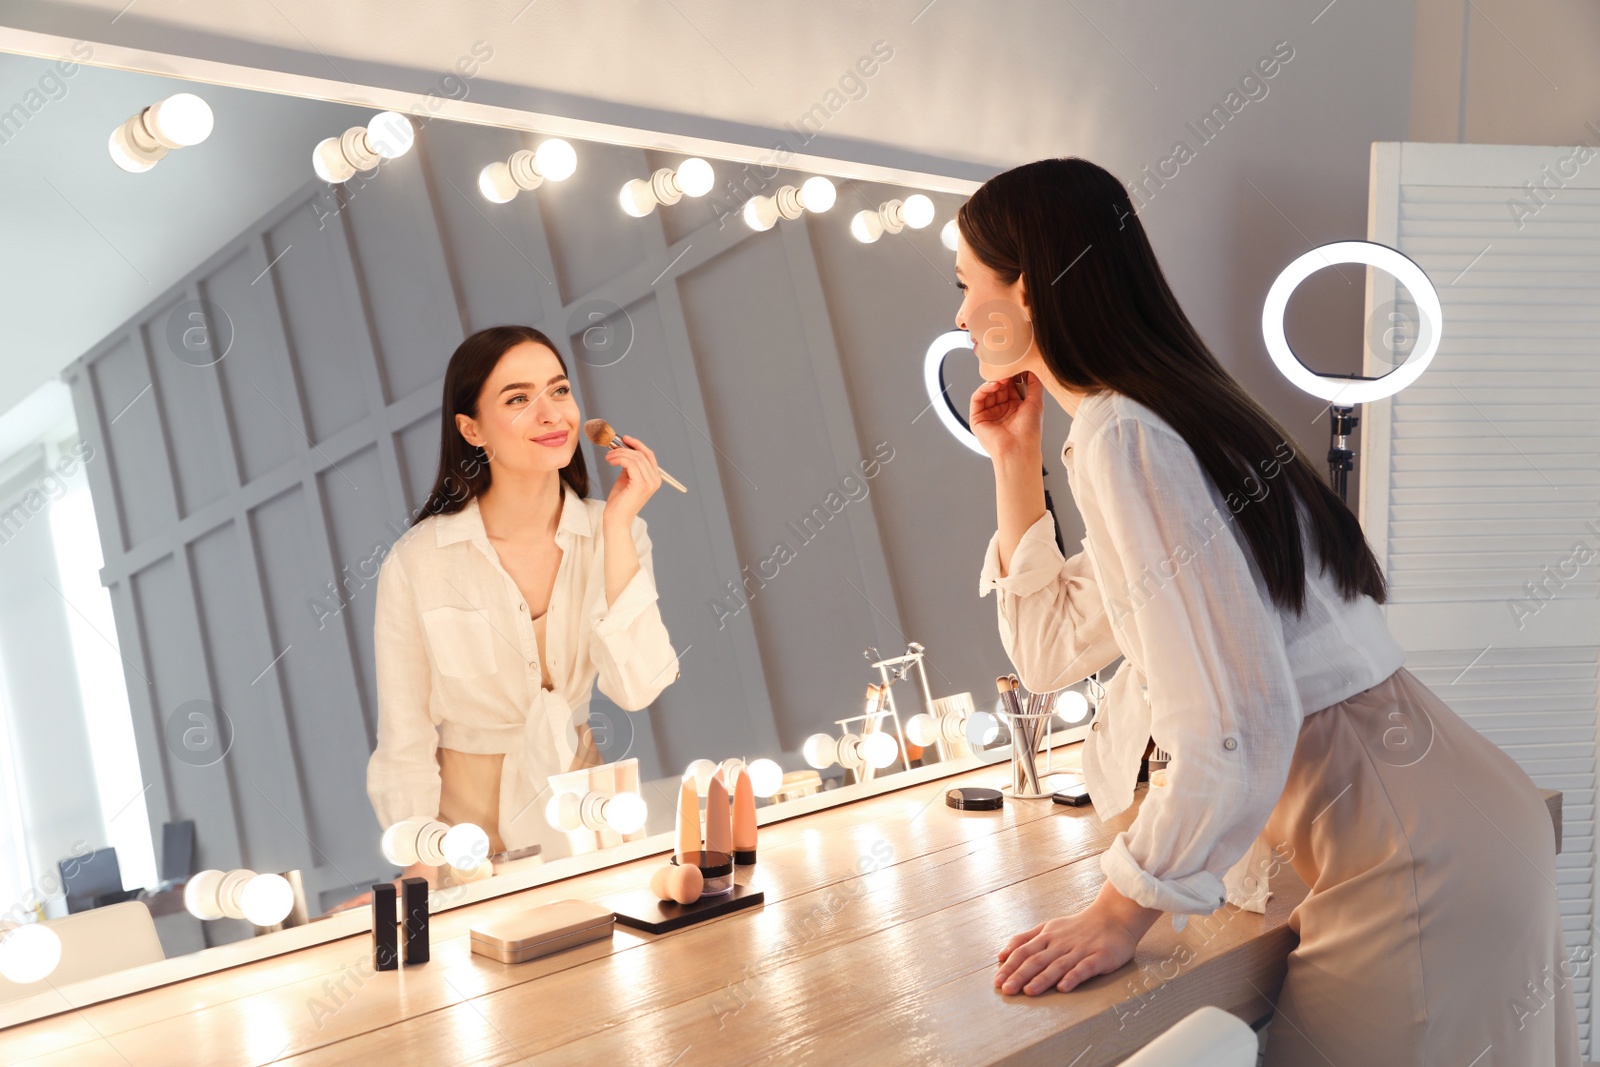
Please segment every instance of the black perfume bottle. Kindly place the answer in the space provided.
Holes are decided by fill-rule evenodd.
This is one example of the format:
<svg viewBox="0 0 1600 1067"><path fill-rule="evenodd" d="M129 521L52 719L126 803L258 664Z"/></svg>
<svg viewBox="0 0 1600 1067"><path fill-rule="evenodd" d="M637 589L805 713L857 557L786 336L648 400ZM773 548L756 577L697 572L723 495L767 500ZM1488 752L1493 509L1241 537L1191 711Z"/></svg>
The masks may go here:
<svg viewBox="0 0 1600 1067"><path fill-rule="evenodd" d="M401 900L403 923L403 961L405 965L425 963L429 961L429 935L428 884L425 878L417 876L401 879Z"/></svg>
<svg viewBox="0 0 1600 1067"><path fill-rule="evenodd" d="M392 881L372 885L372 929L374 941L374 964L377 971L398 969L399 964L397 890Z"/></svg>

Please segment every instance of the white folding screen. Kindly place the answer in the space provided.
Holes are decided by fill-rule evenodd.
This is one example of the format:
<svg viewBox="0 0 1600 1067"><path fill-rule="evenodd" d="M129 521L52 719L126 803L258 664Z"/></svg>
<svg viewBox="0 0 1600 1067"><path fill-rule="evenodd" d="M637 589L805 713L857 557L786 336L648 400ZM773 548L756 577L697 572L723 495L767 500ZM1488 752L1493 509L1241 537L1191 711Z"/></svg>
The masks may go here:
<svg viewBox="0 0 1600 1067"><path fill-rule="evenodd" d="M1596 942L1594 811L1596 783L1597 655L1600 651L1600 246L1600 152L1590 148L1381 143L1373 145L1368 239L1399 249L1424 268L1440 293L1445 326L1435 362L1414 386L1362 410L1360 516L1391 582L1388 622L1407 652L1406 665L1467 721L1516 759L1540 786L1564 791L1564 836L1556 874L1569 954L1583 960ZM1369 377L1388 371L1414 335L1415 316L1387 273L1368 271L1365 369ZM1585 966L1574 986L1586 1058L1590 1031L1590 968ZM1440 796L1439 804L1465 803L1458 797Z"/></svg>

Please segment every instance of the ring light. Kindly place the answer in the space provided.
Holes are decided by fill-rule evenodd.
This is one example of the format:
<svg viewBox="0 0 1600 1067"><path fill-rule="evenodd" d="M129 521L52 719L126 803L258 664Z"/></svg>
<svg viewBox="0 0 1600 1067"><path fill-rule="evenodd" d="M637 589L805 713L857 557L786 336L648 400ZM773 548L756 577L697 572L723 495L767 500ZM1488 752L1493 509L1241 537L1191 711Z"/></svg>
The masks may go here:
<svg viewBox="0 0 1600 1067"><path fill-rule="evenodd" d="M1395 394L1420 377L1438 349L1442 328L1442 309L1437 291L1419 265L1395 249L1371 242L1347 241L1328 244L1307 252L1289 264L1270 287L1262 310L1262 331L1268 352L1281 373L1293 384L1315 397L1347 406L1375 401ZM1410 293L1421 319L1417 343L1402 364L1379 378L1322 376L1310 370L1294 354L1287 341L1283 319L1288 300L1299 284L1318 269L1341 264L1361 264L1386 270Z"/></svg>
<svg viewBox="0 0 1600 1067"><path fill-rule="evenodd" d="M978 455L988 459L988 455L954 407L945 391L942 374L944 361L948 354L957 349L972 350L972 342L969 333L964 330L952 330L938 336L927 349L924 364L924 378L931 406L940 421L955 438Z"/></svg>

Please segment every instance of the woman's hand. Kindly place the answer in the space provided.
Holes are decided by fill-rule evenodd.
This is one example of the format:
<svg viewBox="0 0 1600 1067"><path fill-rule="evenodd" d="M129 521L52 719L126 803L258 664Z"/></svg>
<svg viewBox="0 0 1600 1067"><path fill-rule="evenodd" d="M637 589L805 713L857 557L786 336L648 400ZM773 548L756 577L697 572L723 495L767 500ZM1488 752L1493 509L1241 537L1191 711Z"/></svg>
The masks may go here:
<svg viewBox="0 0 1600 1067"><path fill-rule="evenodd" d="M603 520L626 529L645 503L660 487L662 480L653 451L641 441L623 434L620 438L629 448L610 448L604 453L606 462L622 469L607 498Z"/></svg>
<svg viewBox="0 0 1600 1067"><path fill-rule="evenodd" d="M986 382L972 394L969 409L969 423L972 431L993 461L1023 458L1037 463L1040 459L1044 392L1041 381L1030 370L1008 378ZM1019 395L1019 379L1025 383L1026 397Z"/></svg>
<svg viewBox="0 0 1600 1067"><path fill-rule="evenodd" d="M1024 992L1033 996L1053 988L1066 992L1093 976L1112 972L1132 960L1138 941L1162 912L1138 906L1121 895L1107 881L1095 903L1077 913L1050 919L1012 938L998 954L999 967L993 983L1005 993Z"/></svg>

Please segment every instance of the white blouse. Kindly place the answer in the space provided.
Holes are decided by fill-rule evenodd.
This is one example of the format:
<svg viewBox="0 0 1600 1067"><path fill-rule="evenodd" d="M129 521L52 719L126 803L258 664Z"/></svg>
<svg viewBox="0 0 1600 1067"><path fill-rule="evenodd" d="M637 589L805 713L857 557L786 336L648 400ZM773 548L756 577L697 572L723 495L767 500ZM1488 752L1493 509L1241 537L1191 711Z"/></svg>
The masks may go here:
<svg viewBox="0 0 1600 1067"><path fill-rule="evenodd" d="M1106 390L1081 401L1061 456L1086 532L1081 551L1066 559L1056 546L1053 517L1047 512L1022 536L1006 577L999 577L998 533L990 540L980 580L980 596L995 588L1001 639L1026 689L1046 692L1072 685L1122 656L1082 751L1086 781L1097 813L1105 819L1129 808L1148 739L1171 755L1164 788L1150 788L1134 821L1102 855L1101 866L1113 886L1140 905L1173 913L1179 927L1185 913L1210 913L1227 900L1263 912L1270 843L1260 836L1282 791L1304 717L1380 683L1402 665L1404 656L1377 602L1365 594L1345 602L1330 570L1323 574L1303 506L1298 501L1307 571L1305 613L1278 610L1233 517L1269 492L1293 492L1278 463L1292 456L1292 443L1261 464L1252 496L1224 499L1181 436L1153 410L1126 395Z"/></svg>
<svg viewBox="0 0 1600 1067"><path fill-rule="evenodd" d="M379 713L376 748L368 763L367 790L381 826L414 816L437 816L441 789L436 747L481 754L504 753L499 795L499 833L508 850L534 844L563 847L565 835L548 826L545 816L547 777L570 769L577 745L576 725L587 722L592 685L628 712L646 708L678 674L676 655L658 610L650 541L643 518L635 517L631 529L641 568L606 608L602 519L605 501L581 498L565 488L555 539L562 552L547 613L546 664L541 665L535 627L523 595L488 540L476 498L453 514L430 516L407 530L389 551L379 574L376 599L375 650ZM555 689L545 690L540 681L547 672Z"/></svg>

